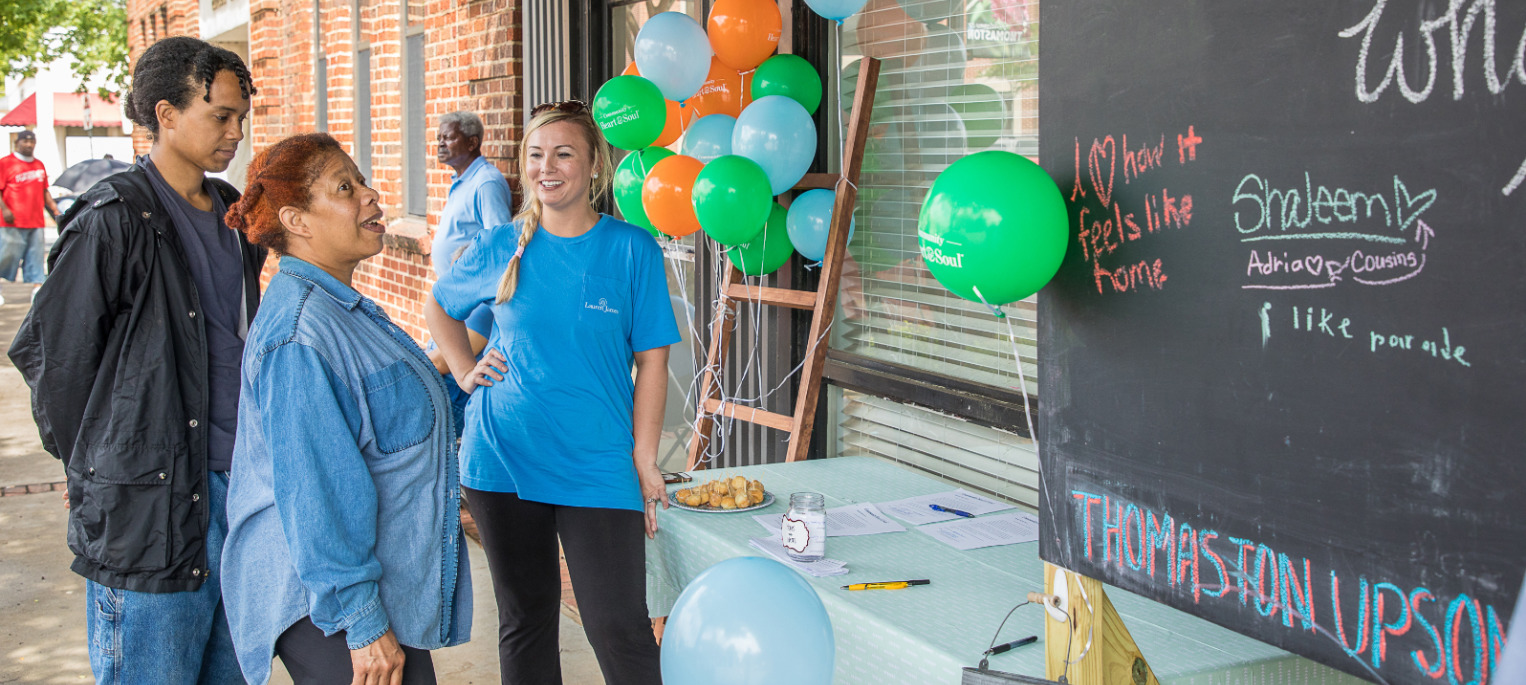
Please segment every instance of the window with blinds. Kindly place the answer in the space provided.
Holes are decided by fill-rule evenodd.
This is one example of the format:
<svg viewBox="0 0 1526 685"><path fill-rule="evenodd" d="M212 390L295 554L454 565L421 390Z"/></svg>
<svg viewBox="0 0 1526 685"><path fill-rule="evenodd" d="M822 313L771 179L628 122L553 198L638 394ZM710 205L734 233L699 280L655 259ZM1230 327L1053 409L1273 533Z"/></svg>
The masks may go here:
<svg viewBox="0 0 1526 685"><path fill-rule="evenodd" d="M1032 299L1005 308L1016 333L1016 346L1009 337L1008 326L983 305L962 300L939 285L924 267L918 247L915 222L928 189L940 172L965 155L996 148L1037 158L1038 1L1034 0L870 0L862 11L845 22L840 32L838 82L844 116L857 82L858 61L866 54L883 60L861 178L859 200L832 343L835 350L966 381L1036 396L1035 307ZM892 400L834 388L836 454L882 457L1031 506L1037 505L1037 457L1031 441L1015 433L976 425Z"/></svg>

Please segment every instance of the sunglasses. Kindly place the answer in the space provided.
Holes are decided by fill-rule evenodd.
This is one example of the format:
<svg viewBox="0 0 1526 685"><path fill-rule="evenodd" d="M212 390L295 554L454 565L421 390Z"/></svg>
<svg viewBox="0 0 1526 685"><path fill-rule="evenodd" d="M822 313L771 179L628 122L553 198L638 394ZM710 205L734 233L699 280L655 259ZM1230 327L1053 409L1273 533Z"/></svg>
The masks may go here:
<svg viewBox="0 0 1526 685"><path fill-rule="evenodd" d="M572 99L568 100L541 104L532 109L531 116L536 116L549 111L556 111L571 114L579 114L588 113L589 109L587 104L579 100Z"/></svg>

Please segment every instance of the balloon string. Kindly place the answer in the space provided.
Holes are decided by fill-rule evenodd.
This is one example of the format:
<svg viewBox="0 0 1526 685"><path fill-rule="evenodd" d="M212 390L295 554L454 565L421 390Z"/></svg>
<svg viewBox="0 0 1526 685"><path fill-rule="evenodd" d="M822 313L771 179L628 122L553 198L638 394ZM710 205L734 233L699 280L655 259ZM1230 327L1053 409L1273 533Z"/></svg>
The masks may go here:
<svg viewBox="0 0 1526 685"><path fill-rule="evenodd" d="M835 60L831 72L835 80L834 87L837 97L837 110L833 114L838 123L839 135L839 173L846 177L846 170L847 164L845 146L846 131L842 113L844 108L843 104L842 81L840 73L842 68L842 36L843 24L842 20L837 20L835 28L836 36L834 43Z"/></svg>
<svg viewBox="0 0 1526 685"><path fill-rule="evenodd" d="M983 304L992 309L998 319L1005 320L1009 335L1009 339L1020 380L1020 388L1023 398L1025 419L1029 437L1037 451L1037 436L1034 430L1028 390L1017 338L1011 319L997 306L991 305L979 291L978 286L972 286L972 288Z"/></svg>
<svg viewBox="0 0 1526 685"><path fill-rule="evenodd" d="M984 305L990 309L995 317L999 319L1006 318L1006 315L1000 307L990 304L979 290L978 286L972 286L973 291Z"/></svg>

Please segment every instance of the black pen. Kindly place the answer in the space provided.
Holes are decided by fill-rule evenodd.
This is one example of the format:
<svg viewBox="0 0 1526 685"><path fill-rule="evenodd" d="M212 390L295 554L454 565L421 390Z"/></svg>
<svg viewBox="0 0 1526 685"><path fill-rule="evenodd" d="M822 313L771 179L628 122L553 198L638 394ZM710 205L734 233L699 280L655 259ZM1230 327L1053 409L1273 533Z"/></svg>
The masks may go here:
<svg viewBox="0 0 1526 685"><path fill-rule="evenodd" d="M1014 641L995 646L986 652L987 655L994 655L1003 653L1012 649L1034 643L1039 639L1036 635L1027 637Z"/></svg>

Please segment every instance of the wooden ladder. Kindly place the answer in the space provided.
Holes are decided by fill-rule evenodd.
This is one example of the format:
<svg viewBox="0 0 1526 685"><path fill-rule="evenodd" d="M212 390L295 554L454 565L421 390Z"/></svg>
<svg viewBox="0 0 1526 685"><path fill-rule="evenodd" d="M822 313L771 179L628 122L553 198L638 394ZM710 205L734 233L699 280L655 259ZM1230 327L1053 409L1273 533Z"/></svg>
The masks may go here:
<svg viewBox="0 0 1526 685"><path fill-rule="evenodd" d="M878 58L863 57L861 63L844 149L840 175L815 173L807 174L792 190L835 189L835 202L817 290L809 291L749 285L739 270L729 264L719 289L720 293L712 325L706 365L702 374L695 426L687 463L690 470L705 468L704 457L718 415L791 433L785 460L793 462L805 459L809 447L828 344L824 336L833 319L852 218L880 66ZM737 300L813 311L813 315L793 417L720 400L721 376L716 372L724 366L734 324Z"/></svg>

